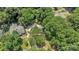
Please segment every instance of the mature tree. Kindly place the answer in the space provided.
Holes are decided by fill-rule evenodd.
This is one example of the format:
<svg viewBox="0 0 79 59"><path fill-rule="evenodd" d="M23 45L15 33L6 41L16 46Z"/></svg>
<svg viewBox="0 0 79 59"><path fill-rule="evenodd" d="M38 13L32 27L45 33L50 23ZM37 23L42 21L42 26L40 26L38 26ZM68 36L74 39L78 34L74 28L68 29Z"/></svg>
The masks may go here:
<svg viewBox="0 0 79 59"><path fill-rule="evenodd" d="M53 9L51 8L22 8L20 12L21 12L21 16L18 21L20 24L26 24L33 23L33 21L38 22L42 22L46 17L51 15L52 17L53 15Z"/></svg>
<svg viewBox="0 0 79 59"><path fill-rule="evenodd" d="M48 33L46 34L49 40L53 37L57 36L57 33L61 31L62 30L67 27L65 23L64 19L63 19L60 17L52 17L51 16L47 17L43 22L43 26L44 24L45 30L44 28L45 33Z"/></svg>
<svg viewBox="0 0 79 59"><path fill-rule="evenodd" d="M18 21L18 17L20 17L20 8L5 8L5 12L8 14L7 23L11 23L16 22Z"/></svg>
<svg viewBox="0 0 79 59"><path fill-rule="evenodd" d="M20 10L21 14L21 18L20 16L18 22L21 24L25 24L26 25L30 23L34 20L34 17L32 8L23 8Z"/></svg>
<svg viewBox="0 0 79 59"><path fill-rule="evenodd" d="M11 8L5 7L7 8L0 8L0 28L3 29L4 32L8 31L10 24L18 21L18 17L20 16L19 10L21 9L17 8Z"/></svg>
<svg viewBox="0 0 79 59"><path fill-rule="evenodd" d="M17 51L22 50L21 46L22 42L22 40L18 35L16 32L11 33L13 34L8 33L3 36L0 40L0 41L2 44L3 45L0 49L1 51L1 49L7 51Z"/></svg>
<svg viewBox="0 0 79 59"><path fill-rule="evenodd" d="M78 47L79 37L79 33L78 33L75 31L74 31L72 27L70 27L68 22L65 22L65 19L63 19L60 17L46 17L48 18L44 19L43 23L45 28L44 31L46 34L47 39L50 41L51 47L55 49L56 50L78 50L78 49L79 45Z"/></svg>
<svg viewBox="0 0 79 59"><path fill-rule="evenodd" d="M51 8L39 8L35 10L35 16L38 22L42 22L46 17L51 15L51 16L55 15L53 13L53 9Z"/></svg>
<svg viewBox="0 0 79 59"><path fill-rule="evenodd" d="M30 38L29 40L24 42L24 43L27 47L29 42L32 48L30 49L35 50L43 50L41 49L44 45L45 47L46 41L47 39L53 49L58 50L62 50L60 51L67 50L65 51L71 50L69 51L74 50L79 50L79 8L74 9L72 13L71 11L71 15L66 18L62 18L57 16L54 16L54 12L53 8L44 8L46 7L42 8L44 7L39 8L41 7L31 8L23 8L25 7L21 8L10 8L6 7L4 8L0 8L0 29L2 30L4 34L3 35L2 37L1 35L0 42L0 50L13 51L22 50L21 46L23 41L22 40L18 34L18 33L14 31L13 33L12 31L12 34L6 31L10 30L9 29L10 24L15 23L22 25L24 25L26 27L28 25L35 23L41 24L44 27L41 29L37 27L32 28L32 30L30 32ZM3 31L7 32L8 33L4 33L5 32Z"/></svg>
<svg viewBox="0 0 79 59"><path fill-rule="evenodd" d="M71 15L67 18L70 23L71 26L74 30L79 32L79 8L76 8Z"/></svg>
<svg viewBox="0 0 79 59"><path fill-rule="evenodd" d="M8 14L6 12L2 11L0 11L0 24L2 24L6 22L7 20Z"/></svg>

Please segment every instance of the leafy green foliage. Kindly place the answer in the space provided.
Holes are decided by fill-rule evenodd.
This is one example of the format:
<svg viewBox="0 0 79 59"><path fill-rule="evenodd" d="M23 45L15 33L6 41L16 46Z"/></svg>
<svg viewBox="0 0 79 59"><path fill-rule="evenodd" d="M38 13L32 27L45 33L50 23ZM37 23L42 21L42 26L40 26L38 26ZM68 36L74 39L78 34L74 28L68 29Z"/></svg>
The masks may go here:
<svg viewBox="0 0 79 59"><path fill-rule="evenodd" d="M67 25L70 23L66 23L65 20L60 17L54 17L50 18L52 17L47 17L43 22L45 29L44 30L46 34L46 36L50 42L52 48L56 49L54 50L78 50L77 47L78 49L78 45L77 44L75 44L79 42L79 37L78 39L79 35L76 31L73 31L75 30L71 27ZM76 48L72 47L75 45L76 45ZM50 19L50 20L49 21L49 19Z"/></svg>
<svg viewBox="0 0 79 59"><path fill-rule="evenodd" d="M18 20L19 15L20 17L20 9L18 8L5 8L5 11L8 15L7 22L8 24L17 22Z"/></svg>
<svg viewBox="0 0 79 59"><path fill-rule="evenodd" d="M43 22L45 29L44 30L46 34L47 32L47 35L45 36L47 36L49 40L53 37L57 36L57 33L61 31L62 30L64 29L62 28L66 28L66 23L65 25L64 19L63 19L60 17L54 17L50 18L52 17L47 17ZM59 20L59 21L58 22L58 20Z"/></svg>
<svg viewBox="0 0 79 59"><path fill-rule="evenodd" d="M53 11L52 8L22 8L20 12L21 12L21 18L20 16L18 22L21 24L26 24L26 25L35 21L36 22L42 22L44 18L45 18L50 15L54 16L53 15Z"/></svg>
<svg viewBox="0 0 79 59"><path fill-rule="evenodd" d="M22 42L22 40L18 35L16 32L11 33L13 34L8 33L3 36L0 40L0 42L1 42L3 46L2 47L1 46L2 50L7 51L17 51L22 50L21 46Z"/></svg>
<svg viewBox="0 0 79 59"><path fill-rule="evenodd" d="M39 34L43 31L41 30L37 27L33 27L35 28L32 28L31 33L32 35L37 34Z"/></svg>
<svg viewBox="0 0 79 59"><path fill-rule="evenodd" d="M8 17L6 12L4 12L0 11L0 23L5 23L7 21L7 17Z"/></svg>
<svg viewBox="0 0 79 59"><path fill-rule="evenodd" d="M71 15L72 16L69 16L68 20L70 23L70 24L74 30L79 32L79 8L76 8Z"/></svg>
<svg viewBox="0 0 79 59"><path fill-rule="evenodd" d="M21 11L21 16L18 21L20 24L27 24L33 21L31 20L34 20L34 17L33 10L30 8L25 8L21 9L20 13Z"/></svg>
<svg viewBox="0 0 79 59"><path fill-rule="evenodd" d="M43 47L45 45L45 41L46 39L42 31L42 30L37 27L33 27L35 28L32 28L31 33L32 38L31 39L31 45L34 45L32 46L37 45L39 47Z"/></svg>
<svg viewBox="0 0 79 59"><path fill-rule="evenodd" d="M4 35L0 38L0 50L3 51L19 51L24 49L22 48L23 46L25 50L29 50L27 49L35 51L41 50L45 50L43 49L48 50L46 49L51 50L63 51L67 50L65 51L70 51L74 50L75 51L79 51L79 8L76 8L73 12L69 13L72 14L66 18L59 17L57 16L53 16L55 15L55 11L58 11L53 9L55 8L40 7L34 8L30 7L32 8L13 8L3 7L5 8L0 8L0 29L3 30ZM9 26L13 23L17 23L15 24L21 25L28 29L28 28L32 26L29 25L39 24L44 27L42 29L38 27L33 27L31 31L29 32L28 30L29 36L28 34L28 39L26 35L28 33L25 34L24 39L26 40L21 40L23 39L19 37L22 37L18 35L19 34L14 31L11 35L11 33L9 33ZM29 46L31 46L31 48L25 49ZM62 8L57 8L60 9L64 9ZM51 48L46 47L48 46ZM46 43L48 42L49 44ZM22 45L22 47L21 46Z"/></svg>
<svg viewBox="0 0 79 59"><path fill-rule="evenodd" d="M40 22L41 22L48 16L53 16L54 14L53 13L53 9L51 8L38 8L37 10L36 8L35 15L36 19Z"/></svg>
<svg viewBox="0 0 79 59"><path fill-rule="evenodd" d="M31 37L29 40L31 46L36 46L36 39L35 41L34 37Z"/></svg>

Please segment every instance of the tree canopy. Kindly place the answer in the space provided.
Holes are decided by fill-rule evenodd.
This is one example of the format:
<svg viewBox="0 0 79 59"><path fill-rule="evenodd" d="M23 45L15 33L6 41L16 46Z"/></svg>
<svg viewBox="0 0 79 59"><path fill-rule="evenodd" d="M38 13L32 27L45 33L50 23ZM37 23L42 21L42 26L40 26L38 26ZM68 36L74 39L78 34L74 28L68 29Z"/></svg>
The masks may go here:
<svg viewBox="0 0 79 59"><path fill-rule="evenodd" d="M1 7L0 10L0 32L1 30L0 36L1 34L0 39L0 51L13 51L30 50L36 51L43 50L48 50L65 51L79 51L79 8L77 7L73 9L74 8L69 9L66 7L62 8L64 7L58 8L60 7L26 7L28 8L24 7ZM13 28L13 32L10 32L10 26L12 26L12 24L16 24L18 26L15 26L11 27ZM19 33L21 32L20 28L23 28L23 32L20 36ZM71 11L70 12L68 11L67 10L67 9ZM65 16L67 17L62 17Z"/></svg>

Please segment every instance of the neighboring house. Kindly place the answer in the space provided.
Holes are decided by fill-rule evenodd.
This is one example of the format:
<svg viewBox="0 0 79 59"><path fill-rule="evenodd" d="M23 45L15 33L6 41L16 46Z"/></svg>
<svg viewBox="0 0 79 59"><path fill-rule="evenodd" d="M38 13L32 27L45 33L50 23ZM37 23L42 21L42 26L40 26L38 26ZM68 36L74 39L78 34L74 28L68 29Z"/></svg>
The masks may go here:
<svg viewBox="0 0 79 59"><path fill-rule="evenodd" d="M21 35L25 33L25 30L23 26L19 25L13 23L10 27L10 31L9 29L10 33L12 33L14 31L18 32L19 35Z"/></svg>
<svg viewBox="0 0 79 59"><path fill-rule="evenodd" d="M16 30L19 34L20 35L24 34L25 32L25 30L23 26L18 25L16 28Z"/></svg>

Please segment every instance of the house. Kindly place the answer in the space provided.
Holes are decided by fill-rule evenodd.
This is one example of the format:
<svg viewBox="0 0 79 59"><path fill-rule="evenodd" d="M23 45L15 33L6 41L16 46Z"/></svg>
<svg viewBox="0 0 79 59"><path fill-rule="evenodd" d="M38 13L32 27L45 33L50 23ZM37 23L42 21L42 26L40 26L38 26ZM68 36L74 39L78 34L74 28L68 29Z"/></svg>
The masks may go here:
<svg viewBox="0 0 79 59"><path fill-rule="evenodd" d="M25 33L25 30L23 26L19 25L13 23L10 27L9 31L10 31L11 34L14 30L15 31L20 35L21 35Z"/></svg>

